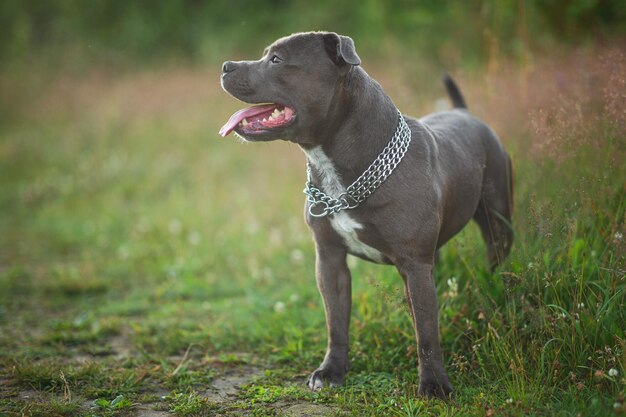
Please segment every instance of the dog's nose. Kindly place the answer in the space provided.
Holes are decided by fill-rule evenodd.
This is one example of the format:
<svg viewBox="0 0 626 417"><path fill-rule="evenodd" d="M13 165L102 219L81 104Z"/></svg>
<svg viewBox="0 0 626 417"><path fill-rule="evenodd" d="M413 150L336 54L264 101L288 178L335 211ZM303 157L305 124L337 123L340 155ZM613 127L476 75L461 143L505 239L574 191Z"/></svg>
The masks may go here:
<svg viewBox="0 0 626 417"><path fill-rule="evenodd" d="M235 70L236 69L236 65L234 62L230 61L227 61L223 63L222 70L223 74L226 74L231 72Z"/></svg>

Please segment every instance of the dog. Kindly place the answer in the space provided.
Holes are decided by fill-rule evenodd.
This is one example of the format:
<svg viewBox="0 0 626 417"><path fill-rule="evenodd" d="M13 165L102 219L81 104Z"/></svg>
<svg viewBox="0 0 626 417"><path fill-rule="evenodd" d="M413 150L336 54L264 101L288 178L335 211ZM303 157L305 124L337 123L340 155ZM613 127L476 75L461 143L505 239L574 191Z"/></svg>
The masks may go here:
<svg viewBox="0 0 626 417"><path fill-rule="evenodd" d="M401 114L380 85L363 70L352 38L330 32L305 32L281 38L266 48L261 59L254 61L225 62L222 67L221 84L225 91L239 100L256 105L234 113L219 132L223 137L233 131L247 141L288 140L299 145L307 157L305 219L312 232L316 251L316 279L325 307L329 343L324 360L308 379L308 386L314 390L343 383L349 367L349 325L351 309L351 275L345 258L350 254L376 263L394 265L402 277L418 345L420 396L448 399L454 392L444 368L439 338L437 297L433 274L438 249L473 219L478 224L487 247L490 267L495 268L509 253L513 239L511 224L513 189L511 160L493 130L468 112L463 96L453 80L446 75L444 82L455 109L417 119Z"/></svg>

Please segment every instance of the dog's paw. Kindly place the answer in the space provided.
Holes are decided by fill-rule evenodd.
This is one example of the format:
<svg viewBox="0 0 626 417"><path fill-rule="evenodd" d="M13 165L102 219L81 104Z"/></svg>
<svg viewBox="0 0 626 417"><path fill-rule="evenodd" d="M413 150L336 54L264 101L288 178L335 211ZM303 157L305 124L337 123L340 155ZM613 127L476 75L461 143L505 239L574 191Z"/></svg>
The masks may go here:
<svg viewBox="0 0 626 417"><path fill-rule="evenodd" d="M447 375L443 373L436 376L432 376L428 378L421 379L418 392L419 395L428 398L437 398L445 401L453 399L454 395L452 386L448 379Z"/></svg>
<svg viewBox="0 0 626 417"><path fill-rule="evenodd" d="M314 391L318 391L325 387L334 387L342 385L344 381L344 375L340 375L336 372L334 372L330 369L319 368L311 374L307 382L309 388Z"/></svg>

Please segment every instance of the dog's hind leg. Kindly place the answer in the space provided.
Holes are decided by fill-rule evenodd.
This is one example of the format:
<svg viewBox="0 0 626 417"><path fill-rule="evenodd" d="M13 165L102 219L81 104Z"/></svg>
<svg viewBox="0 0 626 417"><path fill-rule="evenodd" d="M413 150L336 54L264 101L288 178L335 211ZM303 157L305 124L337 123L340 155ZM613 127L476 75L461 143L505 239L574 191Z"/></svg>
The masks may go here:
<svg viewBox="0 0 626 417"><path fill-rule="evenodd" d="M490 175L486 173L480 202L474 215L474 219L478 224L487 247L489 265L492 272L497 266L501 264L508 255L513 241L512 217L513 207L513 187L511 162L506 156L506 166L501 172L505 171L506 175Z"/></svg>
<svg viewBox="0 0 626 417"><path fill-rule="evenodd" d="M437 294L433 276L434 252L432 257L409 256L397 260L396 266L405 283L405 292L412 318L418 347L419 367L419 376L420 380L418 393L426 397L435 397L447 400L453 393L452 386L443 366L442 353L439 340Z"/></svg>

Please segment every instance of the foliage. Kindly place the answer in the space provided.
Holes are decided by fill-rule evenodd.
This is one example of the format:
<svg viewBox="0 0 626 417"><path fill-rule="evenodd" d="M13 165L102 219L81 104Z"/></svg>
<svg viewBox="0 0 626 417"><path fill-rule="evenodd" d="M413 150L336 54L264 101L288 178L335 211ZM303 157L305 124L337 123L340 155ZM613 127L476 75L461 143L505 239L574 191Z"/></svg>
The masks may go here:
<svg viewBox="0 0 626 417"><path fill-rule="evenodd" d="M191 416L202 415L201 412L209 410L210 405L208 401L198 395L194 391L189 393L174 393L165 398L170 404L170 411L174 412L178 416Z"/></svg>
<svg viewBox="0 0 626 417"><path fill-rule="evenodd" d="M458 64L458 56L475 61L486 59L494 45L510 54L519 55L527 42L537 46L543 45L547 36L556 36L564 39L579 40L591 34L623 30L626 19L626 7L622 1L557 0L545 1L485 0L480 2L381 0L339 2L328 0L313 2L302 1L226 0L203 2L188 0L144 1L103 0L86 3L80 0L69 0L45 2L34 0L7 0L0 5L0 56L5 58L57 53L60 48L77 48L72 57L89 61L96 58L109 62L121 59L152 59L169 56L215 61L232 52L259 53L269 41L292 32L306 30L329 30L345 33L354 37L362 50L393 48L395 44L403 45L403 51L426 56L448 65Z"/></svg>
<svg viewBox="0 0 626 417"><path fill-rule="evenodd" d="M132 402L127 399L121 395L119 395L110 401L104 398L100 398L93 401L94 407L106 410L112 410L110 411L118 410L129 409L133 406Z"/></svg>

